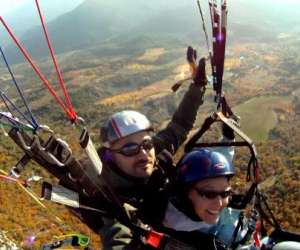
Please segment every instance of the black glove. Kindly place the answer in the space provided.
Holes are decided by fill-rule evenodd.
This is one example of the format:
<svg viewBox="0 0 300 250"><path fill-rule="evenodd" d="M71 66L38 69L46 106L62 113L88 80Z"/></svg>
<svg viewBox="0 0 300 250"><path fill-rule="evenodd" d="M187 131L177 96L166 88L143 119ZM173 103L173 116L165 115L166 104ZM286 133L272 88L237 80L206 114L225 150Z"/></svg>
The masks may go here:
<svg viewBox="0 0 300 250"><path fill-rule="evenodd" d="M199 62L194 80L195 85L204 86L206 85L208 81L207 80L205 67L206 63L206 61L204 57L200 59Z"/></svg>
<svg viewBox="0 0 300 250"><path fill-rule="evenodd" d="M205 71L205 58L201 58L199 61L199 65L197 67L197 52L190 46L188 46L187 51L187 55L186 53L187 60L191 69L192 75L192 77L181 80L177 82L172 86L172 90L175 92L177 91L186 80L190 80L191 78L194 80L194 84L199 86L202 87L206 85L207 83L207 79Z"/></svg>
<svg viewBox="0 0 300 250"><path fill-rule="evenodd" d="M191 64L194 64L196 67L197 52L198 51L194 50L191 46L188 46L187 51L187 60L191 66Z"/></svg>
<svg viewBox="0 0 300 250"><path fill-rule="evenodd" d="M197 53L190 45L187 50L187 60L189 64L192 69L192 75L195 85L204 86L207 84L207 80L205 66L205 59L204 57L199 60L198 67L197 64Z"/></svg>

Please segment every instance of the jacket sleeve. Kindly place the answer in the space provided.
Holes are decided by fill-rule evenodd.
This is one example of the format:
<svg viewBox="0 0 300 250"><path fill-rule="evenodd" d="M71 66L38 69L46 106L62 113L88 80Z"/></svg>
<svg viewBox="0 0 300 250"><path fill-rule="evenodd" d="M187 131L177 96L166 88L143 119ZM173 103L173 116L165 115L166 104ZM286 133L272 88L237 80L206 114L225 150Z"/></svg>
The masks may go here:
<svg viewBox="0 0 300 250"><path fill-rule="evenodd" d="M175 154L178 149L182 143L186 140L188 134L192 128L194 123L196 119L198 109L203 103L203 98L205 91L205 87L198 86L192 83L183 98L167 127L156 134L153 139L155 144L156 153L160 153L163 149L167 149L170 153Z"/></svg>
<svg viewBox="0 0 300 250"><path fill-rule="evenodd" d="M163 250L194 250L198 249L193 246L178 240L178 239L171 237L164 238L161 243L160 247L152 247L148 245L144 245L141 240L134 238L129 228L125 226L114 220L106 221L105 226L101 229L100 233L102 241L102 246L104 250L152 250L156 249Z"/></svg>
<svg viewBox="0 0 300 250"><path fill-rule="evenodd" d="M131 229L120 223L120 222L115 219L107 218L103 218L104 225L102 226L100 230L100 234L102 242L103 249L108 250L148 250L153 248L149 248L142 243L141 240L135 238L132 233Z"/></svg>

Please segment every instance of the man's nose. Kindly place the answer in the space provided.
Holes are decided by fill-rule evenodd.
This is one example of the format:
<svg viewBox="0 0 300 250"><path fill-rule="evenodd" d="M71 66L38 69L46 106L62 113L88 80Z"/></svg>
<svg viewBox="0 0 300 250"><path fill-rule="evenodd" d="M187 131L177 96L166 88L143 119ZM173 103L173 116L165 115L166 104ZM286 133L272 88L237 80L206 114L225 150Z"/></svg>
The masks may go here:
<svg viewBox="0 0 300 250"><path fill-rule="evenodd" d="M139 155L146 156L147 158L149 154L149 150L147 150L142 147L140 149Z"/></svg>

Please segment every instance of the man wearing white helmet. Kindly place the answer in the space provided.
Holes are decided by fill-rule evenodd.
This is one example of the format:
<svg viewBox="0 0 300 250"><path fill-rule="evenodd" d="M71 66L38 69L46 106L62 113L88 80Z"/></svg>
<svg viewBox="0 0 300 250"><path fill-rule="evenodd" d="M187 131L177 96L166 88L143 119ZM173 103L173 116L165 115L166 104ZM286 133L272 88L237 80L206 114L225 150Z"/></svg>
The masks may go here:
<svg viewBox="0 0 300 250"><path fill-rule="evenodd" d="M102 146L98 151L102 160L104 175L110 186L123 204L125 203L140 210L142 205L144 209L158 209L160 204L159 198L161 194L162 190L166 189L170 179L174 173L173 165L168 160L169 158L165 155L174 155L179 147L185 140L195 121L198 109L203 102L203 98L207 81L205 73L205 59L200 59L197 75L182 100L180 104L166 128L154 134L150 121L142 114L136 111L128 110L123 111L113 114L107 121L101 130L101 136ZM104 249L148 249L140 246L140 242L136 242L130 229L115 219L102 217L103 225L100 230ZM112 217L117 218L117 216L112 215Z"/></svg>
<svg viewBox="0 0 300 250"><path fill-rule="evenodd" d="M133 177L136 178L145 178L150 177L154 169L155 157L154 143L150 134L153 130L150 121L142 114L136 111L128 110L118 112L112 115L107 122L101 132L104 149L105 152L102 155L103 160L117 167L117 172L121 171L124 175L128 175L129 178Z"/></svg>

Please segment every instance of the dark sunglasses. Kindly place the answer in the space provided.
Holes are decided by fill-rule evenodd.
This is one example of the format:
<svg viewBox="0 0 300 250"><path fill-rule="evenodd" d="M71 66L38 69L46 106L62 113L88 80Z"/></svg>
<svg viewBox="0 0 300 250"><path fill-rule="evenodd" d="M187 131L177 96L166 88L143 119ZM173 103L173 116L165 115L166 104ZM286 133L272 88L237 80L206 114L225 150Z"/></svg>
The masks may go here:
<svg viewBox="0 0 300 250"><path fill-rule="evenodd" d="M219 196L224 199L225 198L226 198L232 195L233 191L231 189L229 190L224 191L220 192L213 191L207 190L202 190L195 188L194 189L197 193L200 196L204 197L208 199L214 199Z"/></svg>
<svg viewBox="0 0 300 250"><path fill-rule="evenodd" d="M152 139L146 139L139 144L137 143L128 143L124 145L119 149L115 149L110 151L115 152L123 155L129 157L134 156L140 153L141 148L142 148L147 151L150 151L154 146Z"/></svg>

